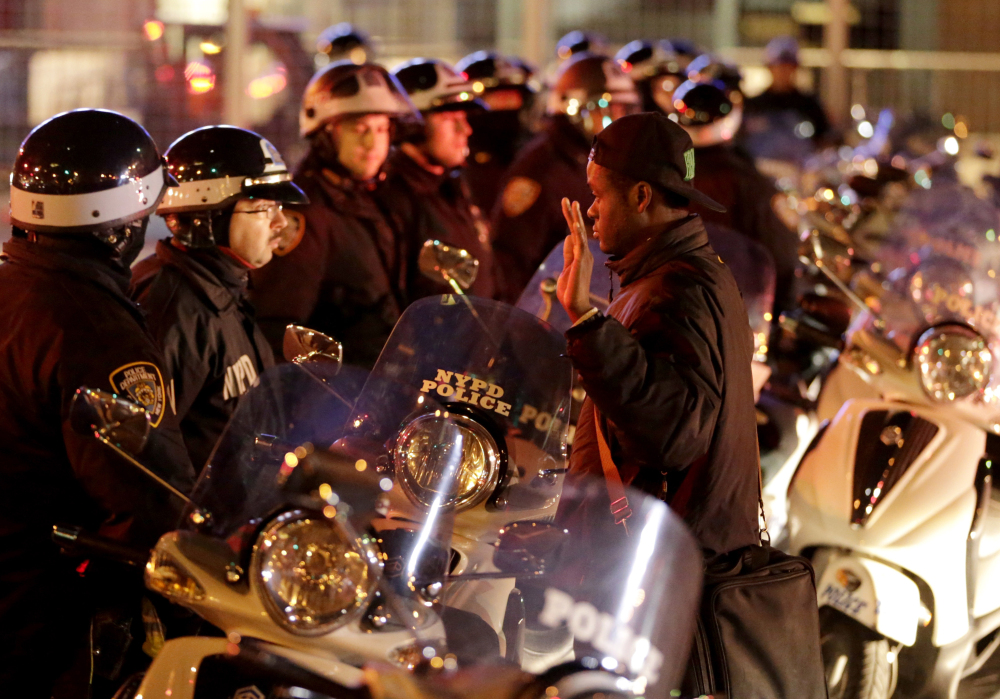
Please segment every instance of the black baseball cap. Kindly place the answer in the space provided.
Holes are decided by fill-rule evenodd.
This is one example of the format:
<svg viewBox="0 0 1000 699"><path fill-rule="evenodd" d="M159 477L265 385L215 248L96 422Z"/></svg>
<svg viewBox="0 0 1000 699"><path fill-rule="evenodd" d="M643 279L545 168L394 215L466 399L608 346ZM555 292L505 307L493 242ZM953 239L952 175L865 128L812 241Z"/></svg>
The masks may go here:
<svg viewBox="0 0 1000 699"><path fill-rule="evenodd" d="M657 185L714 211L725 212L725 207L699 191L689 183L695 177L695 149L689 136L683 128L662 114L651 112L620 116L594 137L590 158L598 164L635 180Z"/></svg>

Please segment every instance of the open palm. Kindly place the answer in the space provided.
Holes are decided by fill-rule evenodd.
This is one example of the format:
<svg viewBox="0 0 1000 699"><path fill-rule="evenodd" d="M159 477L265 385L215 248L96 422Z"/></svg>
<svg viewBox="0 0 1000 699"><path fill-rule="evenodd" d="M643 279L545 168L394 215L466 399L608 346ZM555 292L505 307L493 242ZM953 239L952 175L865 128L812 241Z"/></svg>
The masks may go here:
<svg viewBox="0 0 1000 699"><path fill-rule="evenodd" d="M562 210L568 226L569 232L564 243L564 267L557 283L557 297L574 324L578 318L591 309L590 296L590 286L594 260L588 244L586 226L579 202L571 202L565 197L562 201Z"/></svg>

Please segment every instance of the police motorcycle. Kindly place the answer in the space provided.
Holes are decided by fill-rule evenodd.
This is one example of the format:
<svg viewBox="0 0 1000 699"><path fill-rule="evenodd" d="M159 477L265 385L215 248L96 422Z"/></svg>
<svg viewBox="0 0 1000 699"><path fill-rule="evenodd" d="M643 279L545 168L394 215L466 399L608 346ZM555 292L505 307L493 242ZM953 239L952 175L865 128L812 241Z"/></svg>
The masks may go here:
<svg viewBox="0 0 1000 699"><path fill-rule="evenodd" d="M635 501L650 523L633 541L617 542L613 524L561 521L556 516L560 503L571 514L587 496L587 486L563 487L570 367L561 356L563 338L535 318L502 303L451 295L422 300L406 310L371 375L341 367L321 336L299 328L286 335L286 357L296 360L267 372L239 406L193 492L178 530L162 537L146 562L146 587L191 610L225 635L167 640L144 677L123 688L124 696L193 697L202 685L218 696L264 696L275 687L257 687L229 663L248 643L275 662L356 689L364 682L363 664L377 661L405 669L446 669L469 665L505 663L543 677L557 689L565 676L573 692L663 695L680 683L698 590L696 548L680 523L655 501ZM92 406L78 423L124 455L140 451L142 439L120 430L120 399L90 394ZM692 612L658 622L657 613L676 604Z"/></svg>
<svg viewBox="0 0 1000 699"><path fill-rule="evenodd" d="M852 282L867 307L852 322L839 363L840 375L860 383L818 433L795 472L788 490L789 550L811 558L816 571L824 658L831 697L945 697L992 696L998 689L995 649L1000 645L1000 500L991 485L993 465L1000 456L1000 407L997 390L1000 292L996 280L1000 251L995 242L998 211L955 183L937 183L929 190L918 189L903 206L870 269Z"/></svg>

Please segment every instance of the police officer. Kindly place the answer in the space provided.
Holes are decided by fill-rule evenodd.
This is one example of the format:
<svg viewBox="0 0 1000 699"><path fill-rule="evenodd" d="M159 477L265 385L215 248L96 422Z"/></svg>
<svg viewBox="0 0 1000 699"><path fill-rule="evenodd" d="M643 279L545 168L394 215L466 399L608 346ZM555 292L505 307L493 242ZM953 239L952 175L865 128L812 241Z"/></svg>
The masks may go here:
<svg viewBox="0 0 1000 699"><path fill-rule="evenodd" d="M565 196L588 207L592 197L586 182L587 161L593 137L616 118L639 109L639 97L632 82L613 58L584 52L574 56L562 64L552 87L547 108L549 118L544 130L522 150L509 169L506 183L492 216L497 267L501 280L500 298L514 303L537 268L552 248L564 238L565 225L560 202Z"/></svg>
<svg viewBox="0 0 1000 699"><path fill-rule="evenodd" d="M788 308L798 249L798 238L778 217L770 204L777 192L769 179L759 172L751 160L737 150L733 143L742 119L742 94L719 79L706 82L686 81L673 93L676 117L693 142L698 166L694 178L694 186L725 207L725 213L693 205L690 211L700 214L707 223L716 223L735 230L764 245L774 259L776 276L775 305L777 310Z"/></svg>
<svg viewBox="0 0 1000 699"><path fill-rule="evenodd" d="M623 70L633 81L642 101L642 111L658 111L665 114L673 113L672 98L674 90L686 80L686 68L690 60L675 53L671 44L665 40L656 42L635 40L623 47L615 56Z"/></svg>
<svg viewBox="0 0 1000 699"><path fill-rule="evenodd" d="M318 35L314 60L317 70L331 63L348 60L357 65L375 61L375 51L369 35L346 21L327 28Z"/></svg>
<svg viewBox="0 0 1000 699"><path fill-rule="evenodd" d="M152 331L161 347L174 382L174 401L192 463L203 466L233 412L240 396L258 382L258 374L275 364L272 351L254 319L254 312L246 296L249 271L267 265L287 223L281 206L308 204L308 199L294 183L274 145L253 132L230 126L213 126L192 131L171 144L165 156L169 171L181 184L170 190L156 212L165 218L174 238L157 243L155 255L138 263L134 269L132 294L143 308Z"/></svg>
<svg viewBox="0 0 1000 699"><path fill-rule="evenodd" d="M390 158L386 185L378 190L377 196L395 230L407 239L410 250L410 290L412 298L446 292L447 287L422 277L417 270L416 257L425 240L437 240L468 250L479 262L479 273L470 291L477 296L490 297L494 295L493 257L488 222L473 201L461 174L469 154L469 137L473 134L468 117L469 111L487 109L486 104L476 96L472 84L445 62L435 59L417 58L397 67L393 72L423 117L423 127L406 129L400 147Z"/></svg>
<svg viewBox="0 0 1000 699"><path fill-rule="evenodd" d="M291 206L283 211L289 223L275 258L265 267L253 271L251 296L262 330L279 353L285 328L289 323L301 324L330 335L343 342L345 363L372 367L407 301L405 243L390 227L372 195L384 178L382 167L388 156L394 121L402 117L419 118L396 79L379 65L368 63L359 66L344 60L319 70L306 89L300 114L300 134L309 140L310 150L294 178L311 200L307 206Z"/></svg>
<svg viewBox="0 0 1000 699"><path fill-rule="evenodd" d="M799 47L795 39L789 36L779 36L770 42L765 51L765 59L772 78L771 84L765 92L747 101L743 137L749 150L757 157L785 160L800 160L810 153L814 144L821 144L830 137L830 124L823 108L814 96L800 91L796 83L799 66Z"/></svg>
<svg viewBox="0 0 1000 699"><path fill-rule="evenodd" d="M472 82L474 92L491 108L487 111L481 110L470 111L468 117L472 133L469 138L470 157L465 168L465 179L468 183L473 203L485 212L491 211L497 198L507 169L518 152L532 136L528 121L537 90L532 68L520 59L504 56L492 51L479 51L465 57L456 64L455 68Z"/></svg>
<svg viewBox="0 0 1000 699"><path fill-rule="evenodd" d="M153 141L141 126L119 113L81 109L56 116L35 128L23 142L13 167L10 204L13 238L2 246L5 263L0 266L0 328L0 482L0 685L7 696L87 696L90 681L111 680L119 653L99 644L109 627L92 618L96 608L138 599L142 583L101 579L101 560L83 561L61 556L50 538L54 524L73 525L117 541L147 547L175 525L182 502L92 437L73 432L68 408L81 385L117 394L145 408L152 430L139 460L181 491L191 488L194 477L173 409L171 377L137 307L126 297L131 264L142 248L148 219L163 195L169 179ZM89 655L92 641L104 657Z"/></svg>

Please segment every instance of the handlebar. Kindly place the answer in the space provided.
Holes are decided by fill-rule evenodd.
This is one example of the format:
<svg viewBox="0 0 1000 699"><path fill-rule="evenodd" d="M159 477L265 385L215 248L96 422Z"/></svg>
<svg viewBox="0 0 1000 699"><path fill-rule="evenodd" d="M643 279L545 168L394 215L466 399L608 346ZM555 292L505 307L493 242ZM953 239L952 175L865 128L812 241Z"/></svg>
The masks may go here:
<svg viewBox="0 0 1000 699"><path fill-rule="evenodd" d="M53 541L63 549L75 555L79 555L114 561L138 568L144 568L150 556L150 550L131 546L103 537L86 532L81 527L54 525L51 537Z"/></svg>

